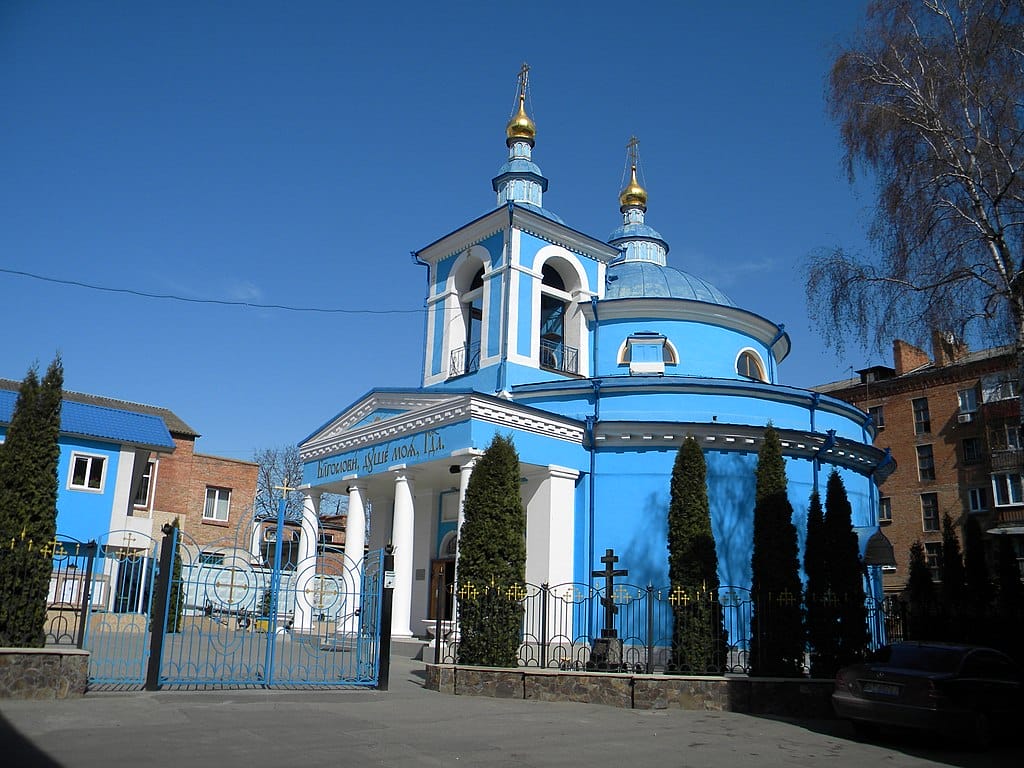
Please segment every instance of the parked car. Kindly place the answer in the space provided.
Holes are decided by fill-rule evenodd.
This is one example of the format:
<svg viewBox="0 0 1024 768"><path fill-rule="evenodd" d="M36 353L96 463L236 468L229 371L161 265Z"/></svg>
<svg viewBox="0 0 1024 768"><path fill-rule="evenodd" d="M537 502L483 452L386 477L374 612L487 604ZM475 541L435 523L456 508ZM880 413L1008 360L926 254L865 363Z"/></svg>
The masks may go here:
<svg viewBox="0 0 1024 768"><path fill-rule="evenodd" d="M845 667L837 673L832 700L837 716L851 720L857 734L870 737L881 725L938 731L966 739L983 749L990 745L999 726L1004 724L1019 728L1019 716L1024 710L1024 673L1010 657L994 649L968 645L933 642L902 642L880 648L864 663Z"/></svg>

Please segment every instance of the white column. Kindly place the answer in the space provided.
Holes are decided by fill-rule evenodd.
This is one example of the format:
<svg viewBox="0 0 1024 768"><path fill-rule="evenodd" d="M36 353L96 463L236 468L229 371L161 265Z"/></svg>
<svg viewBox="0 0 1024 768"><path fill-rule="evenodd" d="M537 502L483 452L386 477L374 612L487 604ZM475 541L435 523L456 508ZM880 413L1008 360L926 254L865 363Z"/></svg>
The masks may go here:
<svg viewBox="0 0 1024 768"><path fill-rule="evenodd" d="M365 481L359 482L353 480L347 487L348 497L348 508L346 524L344 556L345 575L343 581L346 597L343 609L343 617L339 617L339 622L346 632L355 633L358 628L358 613L361 603L363 561L365 546L366 519L365 512L365 494L367 486Z"/></svg>
<svg viewBox="0 0 1024 768"><path fill-rule="evenodd" d="M303 488L303 505L299 546L295 578L295 611L293 625L294 629L307 630L311 629L316 607L313 603L313 594L316 590L309 586L316 574L318 534L318 511L320 500L320 492Z"/></svg>
<svg viewBox="0 0 1024 768"><path fill-rule="evenodd" d="M412 482L410 475L404 464L389 468L395 475L393 524L392 523L392 544L394 548L395 572L395 584L392 607L392 636L407 638L412 636L411 627L411 612L413 576L414 504Z"/></svg>

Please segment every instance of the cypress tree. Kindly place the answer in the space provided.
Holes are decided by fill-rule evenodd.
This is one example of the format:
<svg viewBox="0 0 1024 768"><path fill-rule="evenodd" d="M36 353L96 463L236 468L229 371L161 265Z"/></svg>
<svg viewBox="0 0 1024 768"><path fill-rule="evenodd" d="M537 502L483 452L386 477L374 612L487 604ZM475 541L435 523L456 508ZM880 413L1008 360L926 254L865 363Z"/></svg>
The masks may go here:
<svg viewBox="0 0 1024 768"><path fill-rule="evenodd" d="M185 595L182 588L182 566L180 532L180 526L178 516L172 520L172 528L179 529L177 545L172 562L171 579L169 585L169 603L166 632L171 633L180 632L182 628L184 601Z"/></svg>
<svg viewBox="0 0 1024 768"><path fill-rule="evenodd" d="M833 469L827 483L824 528L824 536L827 553L826 567L829 590L833 598L830 602L832 615L835 653L831 668L823 669L822 673L830 678L841 667L861 661L868 643L867 618L859 542L852 526L852 510L844 484L837 470Z"/></svg>
<svg viewBox="0 0 1024 768"><path fill-rule="evenodd" d="M806 577L805 599L807 640L810 650L810 670L813 677L821 676L832 666L828 660L834 656L834 633L829 610L830 586L828 582L827 565L829 554L825 543L824 516L819 493L816 489L811 494L808 511L804 559L804 570Z"/></svg>
<svg viewBox="0 0 1024 768"><path fill-rule="evenodd" d="M519 459L511 438L496 435L486 451L477 462L466 491L457 567L460 638L458 652L459 663L486 666L513 667L517 665L523 610L521 601L525 571L525 516L521 500Z"/></svg>
<svg viewBox="0 0 1024 768"><path fill-rule="evenodd" d="M28 373L21 386L0 458L0 540L4 551L0 563L0 646L41 647L45 644L46 602L52 568L52 544L56 535L57 468L59 457L60 414L64 371L58 356L50 365L41 383L34 366Z"/></svg>
<svg viewBox="0 0 1024 768"><path fill-rule="evenodd" d="M674 671L698 674L720 672L725 668L727 639L722 619L722 607L718 598L719 585L717 552L712 531L706 480L706 463L699 445L692 436L688 436L677 453L671 479L668 526L669 574L674 623L672 658L670 666Z"/></svg>
<svg viewBox="0 0 1024 768"><path fill-rule="evenodd" d="M780 439L775 429L769 424L766 430L756 469L756 500L754 512L752 567L751 673L760 676L799 676L802 671L804 640L800 602L802 590L798 572L798 547L796 529L792 522L792 508L787 495L787 483Z"/></svg>
<svg viewBox="0 0 1024 768"><path fill-rule="evenodd" d="M904 592L904 599L908 608L907 626L904 639L913 640L929 639L929 634L934 623L933 616L935 609L935 586L927 562L923 545L919 539L910 546L909 557L908 578Z"/></svg>
<svg viewBox="0 0 1024 768"><path fill-rule="evenodd" d="M986 563L981 529L976 516L969 515L964 526L964 602L966 617L966 626L970 628L970 640L990 645L994 642L997 626L994 621L994 612L992 602L993 593L992 584Z"/></svg>

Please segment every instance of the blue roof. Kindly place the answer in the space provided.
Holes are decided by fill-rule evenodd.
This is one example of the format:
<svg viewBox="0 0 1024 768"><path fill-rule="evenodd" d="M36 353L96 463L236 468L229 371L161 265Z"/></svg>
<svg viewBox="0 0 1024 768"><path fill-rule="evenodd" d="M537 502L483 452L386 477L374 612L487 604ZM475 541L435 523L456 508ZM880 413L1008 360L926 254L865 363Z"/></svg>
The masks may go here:
<svg viewBox="0 0 1024 768"><path fill-rule="evenodd" d="M608 269L608 280L604 299L640 298L674 298L692 300L728 306L736 306L730 298L709 283L699 278L671 267L659 265L651 262L632 261L613 264Z"/></svg>
<svg viewBox="0 0 1024 768"><path fill-rule="evenodd" d="M543 176L540 168L532 161L520 158L516 158L508 161L500 167L497 174L499 177L508 173L514 173L521 174L525 173L534 174L538 176Z"/></svg>
<svg viewBox="0 0 1024 768"><path fill-rule="evenodd" d="M535 213L555 222L565 225L564 221L561 217L547 209L535 205L531 203L520 201L515 201L515 205Z"/></svg>
<svg viewBox="0 0 1024 768"><path fill-rule="evenodd" d="M61 433L75 435L107 441L157 449L173 450L175 446L163 420L157 416L63 400L61 410ZM19 393L0 389L0 424L10 424Z"/></svg>
<svg viewBox="0 0 1024 768"><path fill-rule="evenodd" d="M614 245L618 240L642 238L656 240L665 242L661 234L656 230L646 224L634 223L630 223L616 228L611 234L607 240Z"/></svg>

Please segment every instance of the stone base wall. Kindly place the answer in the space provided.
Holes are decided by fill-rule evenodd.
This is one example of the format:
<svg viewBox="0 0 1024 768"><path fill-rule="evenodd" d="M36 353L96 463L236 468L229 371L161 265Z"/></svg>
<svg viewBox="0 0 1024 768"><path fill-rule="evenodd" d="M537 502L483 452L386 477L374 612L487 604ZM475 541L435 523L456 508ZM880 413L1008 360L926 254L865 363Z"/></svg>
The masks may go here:
<svg viewBox="0 0 1024 768"><path fill-rule="evenodd" d="M822 719L834 717L830 699L833 687L833 680L754 678L743 676L679 676L620 673L573 672L539 669L498 669L478 667L427 664L426 688L448 694L530 699L541 701L568 701L640 709L667 709L706 710Z"/></svg>
<svg viewBox="0 0 1024 768"><path fill-rule="evenodd" d="M0 698L35 699L61 699L84 696L87 687L89 654L86 650L46 648L41 649L0 648Z"/></svg>

